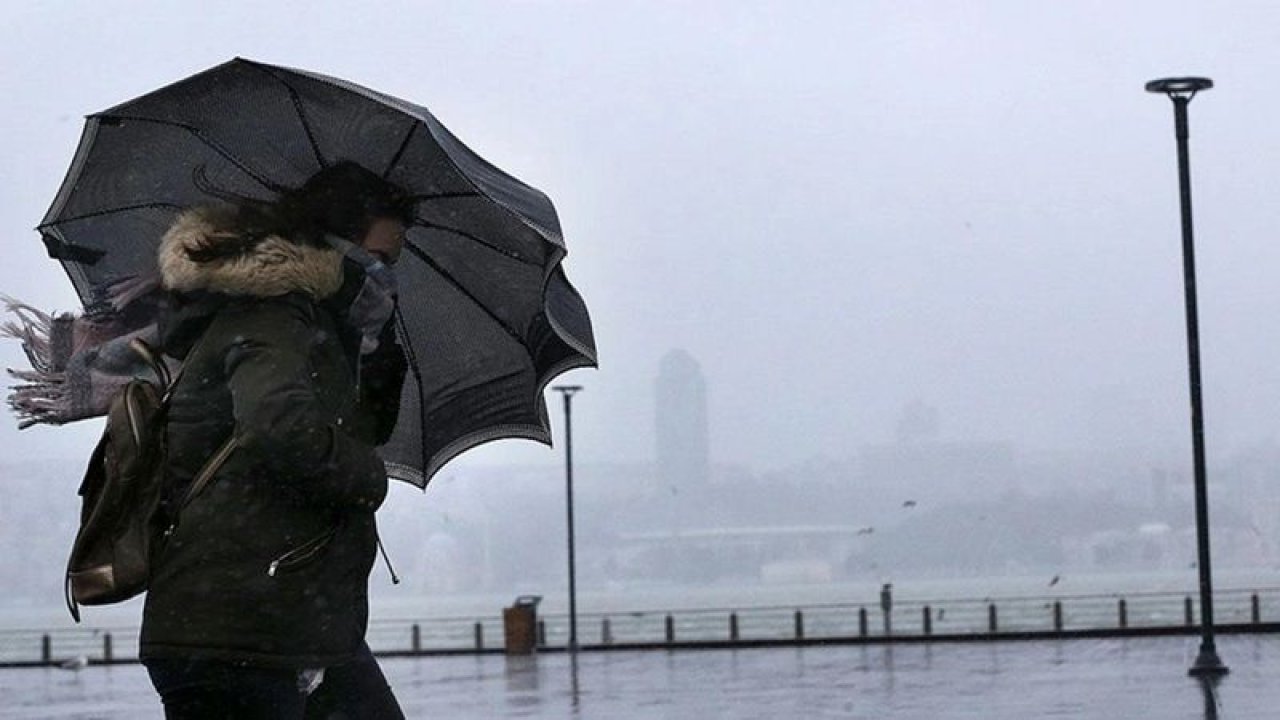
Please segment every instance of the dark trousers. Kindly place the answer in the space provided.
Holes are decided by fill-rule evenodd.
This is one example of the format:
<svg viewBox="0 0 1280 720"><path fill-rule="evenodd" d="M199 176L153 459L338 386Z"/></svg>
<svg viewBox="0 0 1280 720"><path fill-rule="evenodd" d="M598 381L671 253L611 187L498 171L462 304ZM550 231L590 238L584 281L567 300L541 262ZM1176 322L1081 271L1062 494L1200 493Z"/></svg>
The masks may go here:
<svg viewBox="0 0 1280 720"><path fill-rule="evenodd" d="M166 720L402 720L404 716L379 666L366 645L354 659L342 665L326 668L323 682L310 696L300 691L297 671L254 667L223 661L191 659L153 659L144 661L152 682L162 699Z"/></svg>

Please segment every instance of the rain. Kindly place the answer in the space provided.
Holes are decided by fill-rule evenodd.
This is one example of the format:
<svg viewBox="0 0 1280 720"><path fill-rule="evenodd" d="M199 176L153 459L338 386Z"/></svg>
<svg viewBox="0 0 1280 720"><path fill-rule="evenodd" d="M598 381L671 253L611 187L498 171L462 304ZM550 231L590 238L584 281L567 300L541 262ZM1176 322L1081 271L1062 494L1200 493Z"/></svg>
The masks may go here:
<svg viewBox="0 0 1280 720"><path fill-rule="evenodd" d="M256 4L235 0L210 9L189 4L27 4L8 8L0 37L0 88L9 106L0 139L0 227L7 238L0 293L48 311L78 308L71 284L33 231L67 172L86 115L237 56L341 77L424 105L474 151L552 198L569 252L563 267L590 309L600 368L571 370L551 384L583 386L572 402L578 612L591 616L582 633L596 643L601 615L753 607L788 608L824 604L865 605L878 632L880 588L892 583L904 633L931 600L936 627L985 626L988 600L1025 597L1041 618L1062 598L1105 596L1109 623L1116 598L1166 592L1170 605L1128 610L1182 620L1182 597L1198 590L1177 165L1171 103L1143 86L1163 76L1210 76L1215 84L1189 104L1205 434L1215 582L1230 594L1222 621L1248 619L1248 593L1261 593L1264 612L1280 595L1280 375L1279 208L1280 104L1269 92L1280 53L1280 7L1258 1L1215 7L1186 0L1036 4L999 0L967 2L491 2ZM474 448L443 466L424 491L396 482L378 520L400 584L379 564L370 579L375 618L494 617L518 595L537 595L548 618L567 614L565 414L560 394L545 389L554 446L509 439ZM93 420L54 428L0 423L0 569L3 628L67 627L60 576L78 518L77 486L101 423ZM1234 673L1278 661L1266 644L1223 652ZM118 624L137 623L137 603L94 611ZM1177 642L1147 659L1185 673ZM0 367L25 366L18 342L2 341ZM637 675L679 695L655 666ZM598 662L580 684L603 683L608 669ZM712 679L728 671L712 663L695 672Z"/></svg>

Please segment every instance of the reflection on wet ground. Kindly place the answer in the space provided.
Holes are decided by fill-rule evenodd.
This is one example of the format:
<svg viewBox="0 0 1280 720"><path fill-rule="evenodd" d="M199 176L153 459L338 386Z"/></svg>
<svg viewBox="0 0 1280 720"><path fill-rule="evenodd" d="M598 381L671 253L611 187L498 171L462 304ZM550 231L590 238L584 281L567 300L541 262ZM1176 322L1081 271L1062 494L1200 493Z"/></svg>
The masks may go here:
<svg viewBox="0 0 1280 720"><path fill-rule="evenodd" d="M497 655L386 659L383 666L410 718L607 718L681 720L769 718L965 719L1088 718L1232 719L1273 718L1280 701L1280 636L1220 636L1219 653L1232 672L1211 688L1186 675L1198 647L1198 638L1115 639L956 644L925 644L688 651L556 653L510 658ZM48 719L91 718L161 718L161 713L140 666L110 668L14 670L0 672L0 696L6 699L0 718Z"/></svg>
<svg viewBox="0 0 1280 720"><path fill-rule="evenodd" d="M564 654L547 654L534 658L480 657L442 661L470 665L473 673L464 683L459 676L448 677L439 661L429 661L408 677L390 660L387 669L415 716L583 718L918 718L1271 718L1280 700L1280 690L1271 681L1280 669L1280 637L1220 637L1219 649L1231 672L1214 688L1186 675L1198 647L1198 638L1177 638L942 645L913 645L710 651L581 654L576 661Z"/></svg>

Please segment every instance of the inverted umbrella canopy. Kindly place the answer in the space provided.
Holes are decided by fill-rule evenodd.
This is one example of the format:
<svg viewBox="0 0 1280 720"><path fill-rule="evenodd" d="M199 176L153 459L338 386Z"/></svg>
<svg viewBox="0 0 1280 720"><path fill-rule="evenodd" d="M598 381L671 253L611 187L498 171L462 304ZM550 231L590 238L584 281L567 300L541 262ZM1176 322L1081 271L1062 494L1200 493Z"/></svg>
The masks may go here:
<svg viewBox="0 0 1280 720"><path fill-rule="evenodd" d="M100 289L124 279L153 272L158 241L179 211L214 200L202 189L211 186L246 197L271 200L282 190L299 187L314 172L343 160L355 161L401 187L420 201L397 272L401 307L397 329L410 364L394 436L381 450L392 476L424 488L442 464L466 449L494 439L516 437L551 443L543 389L555 376L571 368L596 366L596 350L587 308L560 267L566 251L555 209L546 195L503 172L472 152L422 107L332 77L238 58L89 117L69 173L39 229L50 256L60 261L89 313L105 301Z"/></svg>

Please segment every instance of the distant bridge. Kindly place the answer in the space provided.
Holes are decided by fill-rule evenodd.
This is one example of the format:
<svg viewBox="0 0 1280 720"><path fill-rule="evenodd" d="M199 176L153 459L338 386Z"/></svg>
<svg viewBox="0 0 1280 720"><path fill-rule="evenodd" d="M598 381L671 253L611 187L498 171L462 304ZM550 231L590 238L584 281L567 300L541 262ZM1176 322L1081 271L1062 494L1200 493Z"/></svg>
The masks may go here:
<svg viewBox="0 0 1280 720"><path fill-rule="evenodd" d="M772 540L782 538L812 539L856 538L869 536L875 532L872 526L842 525L790 525L786 526L745 526L678 529L619 534L618 539L623 542L648 543L663 543L686 540L690 541L703 540Z"/></svg>

